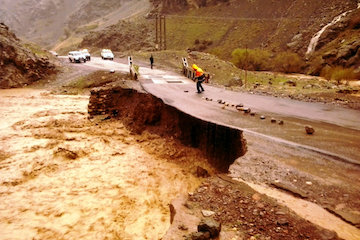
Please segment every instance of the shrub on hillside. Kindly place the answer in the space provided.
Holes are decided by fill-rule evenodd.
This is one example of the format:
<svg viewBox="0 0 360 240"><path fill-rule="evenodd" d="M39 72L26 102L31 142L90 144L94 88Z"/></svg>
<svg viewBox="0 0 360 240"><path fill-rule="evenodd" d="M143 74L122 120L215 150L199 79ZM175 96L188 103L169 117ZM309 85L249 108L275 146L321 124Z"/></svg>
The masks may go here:
<svg viewBox="0 0 360 240"><path fill-rule="evenodd" d="M336 80L339 84L341 80L351 80L360 79L360 73L357 73L354 68L344 68L340 66L335 66L337 67L329 68L323 68L320 75L328 80Z"/></svg>
<svg viewBox="0 0 360 240"><path fill-rule="evenodd" d="M275 58L273 62L273 70L276 71L287 73L297 73L301 72L305 65L305 63L301 58L300 56L295 53L289 52L283 52L278 54Z"/></svg>
<svg viewBox="0 0 360 240"><path fill-rule="evenodd" d="M239 49L235 49L232 53L232 62L238 67L242 69L253 70L269 70L271 66L270 65L270 59L271 55L269 51L258 49L243 49L237 48Z"/></svg>

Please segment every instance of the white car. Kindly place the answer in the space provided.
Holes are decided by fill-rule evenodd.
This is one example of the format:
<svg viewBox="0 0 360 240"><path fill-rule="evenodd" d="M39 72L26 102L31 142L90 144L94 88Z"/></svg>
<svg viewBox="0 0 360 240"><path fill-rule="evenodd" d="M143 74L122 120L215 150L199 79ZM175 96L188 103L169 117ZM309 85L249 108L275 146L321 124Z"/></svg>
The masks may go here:
<svg viewBox="0 0 360 240"><path fill-rule="evenodd" d="M114 55L110 49L103 49L101 52L101 58L104 59L108 59L112 60L114 59Z"/></svg>
<svg viewBox="0 0 360 240"><path fill-rule="evenodd" d="M49 51L53 56L58 57L58 53L55 51Z"/></svg>
<svg viewBox="0 0 360 240"><path fill-rule="evenodd" d="M90 61L91 60L91 56L88 50L89 49L82 49L80 52L85 56L87 61Z"/></svg>
<svg viewBox="0 0 360 240"><path fill-rule="evenodd" d="M68 57L70 62L77 62L79 63L84 62L85 64L86 60L86 57L84 56L82 52L78 51L72 51L68 53Z"/></svg>

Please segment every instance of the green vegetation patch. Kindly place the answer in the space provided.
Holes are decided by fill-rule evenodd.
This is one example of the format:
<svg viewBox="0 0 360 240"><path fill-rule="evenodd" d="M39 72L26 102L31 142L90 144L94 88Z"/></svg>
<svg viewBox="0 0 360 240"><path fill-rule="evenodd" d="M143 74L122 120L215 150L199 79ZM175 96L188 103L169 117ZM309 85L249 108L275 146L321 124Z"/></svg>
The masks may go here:
<svg viewBox="0 0 360 240"><path fill-rule="evenodd" d="M194 45L195 41L200 39L215 42L219 41L224 34L225 34L229 27L227 24L218 21L214 21L205 19L197 19L190 17L179 18L173 17L175 18L167 18L167 29L168 47L171 49L175 49L177 50L190 48Z"/></svg>

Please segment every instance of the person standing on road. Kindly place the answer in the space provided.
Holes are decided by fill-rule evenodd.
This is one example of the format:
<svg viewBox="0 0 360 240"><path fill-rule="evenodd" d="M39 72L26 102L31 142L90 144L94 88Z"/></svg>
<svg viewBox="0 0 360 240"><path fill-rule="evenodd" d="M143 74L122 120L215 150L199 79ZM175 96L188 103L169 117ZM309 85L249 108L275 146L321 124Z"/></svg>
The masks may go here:
<svg viewBox="0 0 360 240"><path fill-rule="evenodd" d="M202 88L202 83L203 83L205 79L205 75L202 69L200 68L195 64L193 64L192 67L195 72L195 77L196 83L197 93L202 93L204 90L203 86Z"/></svg>
<svg viewBox="0 0 360 240"><path fill-rule="evenodd" d="M151 69L153 69L154 59L152 54L151 53L150 60Z"/></svg>

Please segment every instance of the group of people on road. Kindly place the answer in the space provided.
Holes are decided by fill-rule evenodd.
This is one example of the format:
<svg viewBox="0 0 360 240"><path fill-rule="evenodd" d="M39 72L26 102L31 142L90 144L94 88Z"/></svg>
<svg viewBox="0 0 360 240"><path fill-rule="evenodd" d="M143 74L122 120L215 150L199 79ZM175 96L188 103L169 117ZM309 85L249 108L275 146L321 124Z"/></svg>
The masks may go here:
<svg viewBox="0 0 360 240"><path fill-rule="evenodd" d="M197 93L201 93L205 91L202 85L206 78L203 70L195 64L194 65L193 63L192 68L195 72L195 79L196 83ZM151 69L153 69L154 62L154 58L152 54L151 53L150 59L149 57Z"/></svg>

